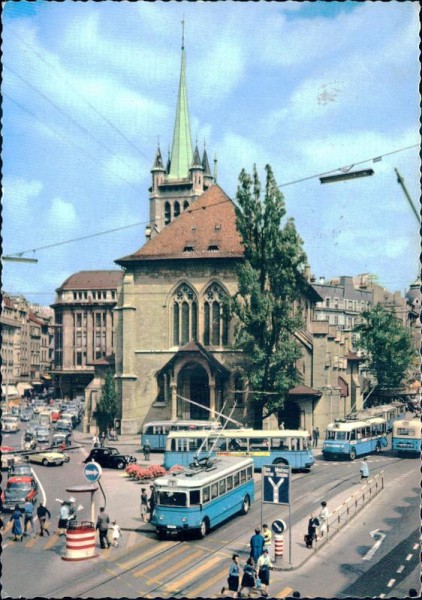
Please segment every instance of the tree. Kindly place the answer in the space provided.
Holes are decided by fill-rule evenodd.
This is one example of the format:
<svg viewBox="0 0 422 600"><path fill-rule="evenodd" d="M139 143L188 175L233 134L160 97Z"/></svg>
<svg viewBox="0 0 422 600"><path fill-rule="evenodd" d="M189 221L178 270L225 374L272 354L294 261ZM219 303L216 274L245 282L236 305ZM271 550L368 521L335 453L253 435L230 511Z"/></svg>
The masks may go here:
<svg viewBox="0 0 422 600"><path fill-rule="evenodd" d="M107 432L108 429L114 427L114 420L117 416L118 408L113 376L110 370L106 375L104 383L101 388L101 396L96 408L96 419L100 432Z"/></svg>
<svg viewBox="0 0 422 600"><path fill-rule="evenodd" d="M413 359L413 351L411 338L409 332L398 319L394 312L379 304L362 313L362 322L354 326L354 331L359 334L356 344L358 348L365 352L368 371L374 375L379 389L397 388L401 387L406 378Z"/></svg>
<svg viewBox="0 0 422 600"><path fill-rule="evenodd" d="M242 169L237 193L236 224L244 245L244 260L237 270L238 292L230 299L231 314L237 316L236 347L242 350L245 357L245 375L250 391L249 397L251 410L250 419L256 429L262 428L262 420L282 408L288 391L298 383L299 377L295 364L301 355L301 349L293 334L302 326L301 311L297 302L301 297L306 284L301 272L307 258L302 248L302 241L297 233L292 218L280 225L286 214L283 195L278 188L270 166L267 164L265 194L261 201L261 186L255 165L252 177Z"/></svg>

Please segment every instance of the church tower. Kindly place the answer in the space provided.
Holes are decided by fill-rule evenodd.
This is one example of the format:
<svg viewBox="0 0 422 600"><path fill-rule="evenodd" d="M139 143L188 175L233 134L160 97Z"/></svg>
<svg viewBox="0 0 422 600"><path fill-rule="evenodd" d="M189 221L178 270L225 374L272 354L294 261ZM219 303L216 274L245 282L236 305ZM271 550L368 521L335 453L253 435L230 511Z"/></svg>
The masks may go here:
<svg viewBox="0 0 422 600"><path fill-rule="evenodd" d="M197 145L197 143L193 152L190 126L186 79L186 60L184 44L184 22L182 22L183 27L181 57L181 68L171 155L164 168L160 147L158 146L155 159L151 170L152 178L152 184L149 189L150 207L150 223L145 232L147 238L153 237L182 213L205 191L215 182L210 170L207 154L204 147L202 161Z"/></svg>

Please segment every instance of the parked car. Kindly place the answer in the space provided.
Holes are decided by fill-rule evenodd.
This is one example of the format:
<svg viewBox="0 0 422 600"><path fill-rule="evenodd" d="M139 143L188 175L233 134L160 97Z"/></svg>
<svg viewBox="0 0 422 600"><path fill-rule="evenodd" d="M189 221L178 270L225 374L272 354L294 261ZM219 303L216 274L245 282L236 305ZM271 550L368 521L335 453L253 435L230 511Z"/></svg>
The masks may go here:
<svg viewBox="0 0 422 600"><path fill-rule="evenodd" d="M14 433L20 430L20 421L19 417L8 414L2 416L1 420L1 424L2 432Z"/></svg>
<svg viewBox="0 0 422 600"><path fill-rule="evenodd" d="M97 462L101 467L110 468L124 469L128 464L136 462L136 458L129 455L121 455L117 448L107 447L105 448L93 448L84 462L87 463L91 461Z"/></svg>
<svg viewBox="0 0 422 600"><path fill-rule="evenodd" d="M64 462L69 462L70 458L68 454L56 451L48 450L44 452L39 452L31 454L26 457L29 462L38 464L42 464L44 466L48 466L55 465L60 466L64 464Z"/></svg>
<svg viewBox="0 0 422 600"><path fill-rule="evenodd" d="M34 477L30 476L15 476L9 478L5 489L2 493L2 504L3 510L12 511L14 510L16 504L18 504L21 509L23 509L25 502L29 500L34 504L36 503L38 494L38 485Z"/></svg>

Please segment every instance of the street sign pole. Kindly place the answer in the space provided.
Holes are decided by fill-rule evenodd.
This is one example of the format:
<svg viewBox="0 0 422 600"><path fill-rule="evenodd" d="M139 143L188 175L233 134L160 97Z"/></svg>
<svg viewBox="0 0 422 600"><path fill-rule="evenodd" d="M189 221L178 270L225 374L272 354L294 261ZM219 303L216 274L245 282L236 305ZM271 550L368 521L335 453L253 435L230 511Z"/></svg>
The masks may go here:
<svg viewBox="0 0 422 600"><path fill-rule="evenodd" d="M288 507L288 512L289 532L289 565L292 565L292 533L291 514L291 498L290 496L290 501Z"/></svg>

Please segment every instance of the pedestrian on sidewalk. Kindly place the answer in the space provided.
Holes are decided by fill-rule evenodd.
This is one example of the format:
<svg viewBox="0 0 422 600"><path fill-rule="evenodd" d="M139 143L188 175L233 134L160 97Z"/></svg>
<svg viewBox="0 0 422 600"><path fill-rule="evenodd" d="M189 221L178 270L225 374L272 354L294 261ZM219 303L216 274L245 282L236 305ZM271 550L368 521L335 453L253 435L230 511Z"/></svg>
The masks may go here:
<svg viewBox="0 0 422 600"><path fill-rule="evenodd" d="M324 501L322 502L321 503L321 509L319 515L319 523L320 523L318 536L322 538L325 532L326 533L328 529L328 522L329 512L327 507L327 503Z"/></svg>
<svg viewBox="0 0 422 600"><path fill-rule="evenodd" d="M143 446L143 448L144 460L149 461L150 459L151 446L150 445L148 440L146 440Z"/></svg>
<svg viewBox="0 0 422 600"><path fill-rule="evenodd" d="M312 433L313 443L313 447L317 447L318 445L319 436L320 434L319 429L318 427L314 427Z"/></svg>
<svg viewBox="0 0 422 600"><path fill-rule="evenodd" d="M29 501L29 500L25 502L24 509L24 535L27 535L27 527L29 522L31 525L32 530L32 534L35 535L35 529L33 517L34 515L34 506L31 501Z"/></svg>
<svg viewBox="0 0 422 600"><path fill-rule="evenodd" d="M241 582L241 585L239 593L239 597L242 597L242 593L245 587L248 589L248 597L251 593L251 590L255 587L256 577L256 572L253 559L249 557L243 569L243 574Z"/></svg>
<svg viewBox="0 0 422 600"><path fill-rule="evenodd" d="M255 530L255 534L251 537L250 544L250 556L253 560L255 565L257 563L258 559L261 555L263 553L265 541L263 536L261 535L261 531L258 526Z"/></svg>
<svg viewBox="0 0 422 600"><path fill-rule="evenodd" d="M104 447L106 438L105 433L103 430L100 435L100 447L102 448Z"/></svg>
<svg viewBox="0 0 422 600"><path fill-rule="evenodd" d="M227 582L228 580L228 589L232 594L232 598L237 598L239 587L239 572L240 568L239 563L239 555L235 553L232 556L232 561L229 568L229 572ZM222 596L225 592L226 588L225 589L224 585L221 591Z"/></svg>
<svg viewBox="0 0 422 600"><path fill-rule="evenodd" d="M92 441L92 447L94 448L98 448L100 445L100 440L97 434L94 434Z"/></svg>
<svg viewBox="0 0 422 600"><path fill-rule="evenodd" d="M99 531L99 537L100 545L102 549L109 548L111 544L108 538L108 532L110 520L108 515L105 511L105 507L100 507L100 512L97 518L96 529L100 530Z"/></svg>
<svg viewBox="0 0 422 600"><path fill-rule="evenodd" d="M47 515L49 519L51 519L51 515L48 509L44 506L43 502L40 502L38 507L37 510L37 516L39 520L40 528L39 536L44 536L44 530L49 537L50 534L46 526L46 521Z"/></svg>
<svg viewBox="0 0 422 600"><path fill-rule="evenodd" d="M319 527L320 523L318 517L315 516L314 513L311 513L310 518L308 522L308 532L305 538L306 547L311 548L313 547L313 541L316 539L317 535L317 528Z"/></svg>
<svg viewBox="0 0 422 600"><path fill-rule="evenodd" d="M272 564L270 558L268 549L264 548L263 554L259 558L257 563L258 577L261 583L262 591L262 595L266 597L268 596L268 590L270 578L270 569L272 568Z"/></svg>
<svg viewBox="0 0 422 600"><path fill-rule="evenodd" d="M360 481L367 481L369 477L369 468L367 463L367 459L365 456L360 464Z"/></svg>
<svg viewBox="0 0 422 600"><path fill-rule="evenodd" d="M150 519L152 518L153 513L155 505L154 488L154 487L152 484L150 487L150 498L149 496L148 504Z"/></svg>
<svg viewBox="0 0 422 600"><path fill-rule="evenodd" d="M23 537L22 524L22 513L19 504L15 504L15 508L10 518L10 521L13 521L12 529L12 533L14 536L14 541L22 541Z"/></svg>
<svg viewBox="0 0 422 600"><path fill-rule="evenodd" d="M141 517L144 522L148 522L148 498L147 493L145 488L142 488L141 491L140 503L140 507Z"/></svg>
<svg viewBox="0 0 422 600"><path fill-rule="evenodd" d="M70 517L70 502L66 501L62 501L60 509L58 524L58 527L60 531L59 534L60 536L65 535Z"/></svg>
<svg viewBox="0 0 422 600"><path fill-rule="evenodd" d="M117 523L115 519L112 523L111 527L112 533L112 538L114 547L118 547L119 543L119 540L122 535L122 532L120 527Z"/></svg>
<svg viewBox="0 0 422 600"><path fill-rule="evenodd" d="M262 534L264 538L264 550L266 547L269 551L271 549L272 537L272 533L267 524L263 524L263 530Z"/></svg>

